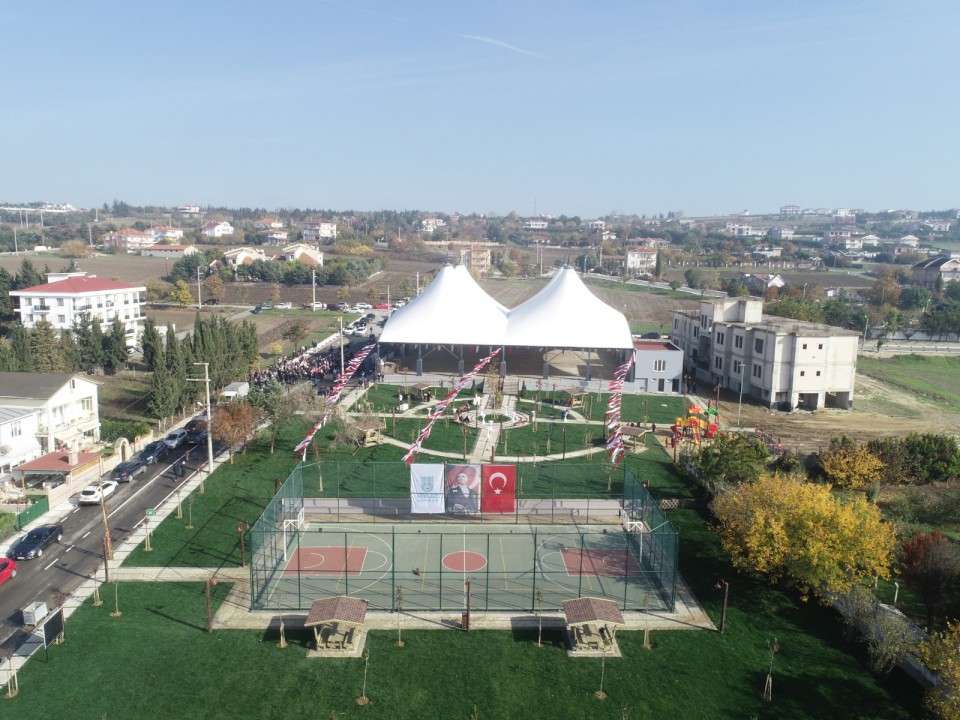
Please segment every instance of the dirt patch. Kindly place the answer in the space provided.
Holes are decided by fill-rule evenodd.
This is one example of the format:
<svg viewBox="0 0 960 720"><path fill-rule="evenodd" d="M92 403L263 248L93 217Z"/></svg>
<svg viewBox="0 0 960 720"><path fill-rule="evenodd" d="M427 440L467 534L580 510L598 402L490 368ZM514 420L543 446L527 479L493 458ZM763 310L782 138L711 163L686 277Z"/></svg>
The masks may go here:
<svg viewBox="0 0 960 720"><path fill-rule="evenodd" d="M814 412L795 411L790 413L770 411L760 406L744 403L741 412L741 427L754 427L758 422L764 430L779 438L785 449L803 453L811 453L827 447L832 437L845 434L861 442L885 436L902 436L911 432L955 435L960 424L960 415L943 411L915 395L863 375L858 375L852 411L826 409ZM732 394L721 394L721 409L729 423L735 424L737 415L737 397Z"/></svg>

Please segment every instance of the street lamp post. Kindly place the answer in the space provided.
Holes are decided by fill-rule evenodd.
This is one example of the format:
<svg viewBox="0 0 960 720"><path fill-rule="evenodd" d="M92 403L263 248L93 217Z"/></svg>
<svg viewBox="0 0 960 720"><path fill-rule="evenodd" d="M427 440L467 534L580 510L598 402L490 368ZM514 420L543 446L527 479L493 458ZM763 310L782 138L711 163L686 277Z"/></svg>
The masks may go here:
<svg viewBox="0 0 960 720"><path fill-rule="evenodd" d="M716 590L723 588L724 592L723 604L722 608L721 621L719 631L722 635L725 630L727 615L729 595L729 582L725 580L719 580L715 585Z"/></svg>
<svg viewBox="0 0 960 720"><path fill-rule="evenodd" d="M213 627L213 618L211 604L211 585L216 585L218 581L215 577L206 579L205 584L205 596L207 620L207 632L211 634Z"/></svg>
<svg viewBox="0 0 960 720"><path fill-rule="evenodd" d="M741 419L742 404L743 392L745 365L741 362L740 367L740 383L738 403L737 425L738 429L740 427Z"/></svg>
<svg viewBox="0 0 960 720"><path fill-rule="evenodd" d="M343 319L342 315L338 317L340 336L340 375L342 376L344 372L344 350Z"/></svg>

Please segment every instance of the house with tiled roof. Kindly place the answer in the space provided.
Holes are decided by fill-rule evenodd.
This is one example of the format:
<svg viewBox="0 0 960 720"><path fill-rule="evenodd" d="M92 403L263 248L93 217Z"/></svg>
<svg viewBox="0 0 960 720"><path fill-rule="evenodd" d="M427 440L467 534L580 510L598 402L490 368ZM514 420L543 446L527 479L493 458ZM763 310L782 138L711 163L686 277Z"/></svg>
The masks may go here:
<svg viewBox="0 0 960 720"><path fill-rule="evenodd" d="M280 245L287 242L289 235L288 231L283 229L270 228L258 231L257 236L263 240L263 242L269 245Z"/></svg>
<svg viewBox="0 0 960 720"><path fill-rule="evenodd" d="M158 242L175 241L184 239L184 231L181 229L168 226L156 226L148 229L146 232L156 238Z"/></svg>
<svg viewBox="0 0 960 720"><path fill-rule="evenodd" d="M314 266L323 266L324 262L324 254L314 247L304 243L297 243L283 247L283 261L297 261L305 265Z"/></svg>
<svg viewBox="0 0 960 720"><path fill-rule="evenodd" d="M128 347L136 347L142 330L144 318L141 295L147 290L145 286L136 285L98 278L82 272L70 273L48 273L48 283L10 292L10 296L16 300L14 311L21 324L28 328L33 328L42 320L46 320L57 330L72 329L83 313L91 319L98 319L104 331L108 331L115 318L123 324Z"/></svg>
<svg viewBox="0 0 960 720"><path fill-rule="evenodd" d="M225 252L223 259L226 264L233 266L248 265L257 260L267 261L272 259L264 254L261 250L255 248L245 247L235 248Z"/></svg>
<svg viewBox="0 0 960 720"><path fill-rule="evenodd" d="M231 224L225 221L209 221L202 226L201 231L202 234L209 237L218 238L234 234L235 230Z"/></svg>
<svg viewBox="0 0 960 720"><path fill-rule="evenodd" d="M41 446L38 440L39 428L39 413L37 409L21 407L0 407L0 484L10 480L13 468L42 455Z"/></svg>
<svg viewBox="0 0 960 720"><path fill-rule="evenodd" d="M956 282L960 277L960 259L943 256L939 256L921 261L912 266L912 281L915 286L933 290L937 288L939 282L944 285L951 282Z"/></svg>
<svg viewBox="0 0 960 720"><path fill-rule="evenodd" d="M312 218L303 222L301 226L303 240L306 242L320 244L324 242L333 242L337 237L337 226L335 222L316 218Z"/></svg>
<svg viewBox="0 0 960 720"><path fill-rule="evenodd" d="M24 456L21 461L38 457L43 454L61 449L77 450L91 446L100 439L100 423L98 409L98 385L83 374L52 373L0 372L0 423L7 424L12 423L8 439L0 445L0 463L4 457L9 463L16 457ZM5 437L0 429L0 438Z"/></svg>

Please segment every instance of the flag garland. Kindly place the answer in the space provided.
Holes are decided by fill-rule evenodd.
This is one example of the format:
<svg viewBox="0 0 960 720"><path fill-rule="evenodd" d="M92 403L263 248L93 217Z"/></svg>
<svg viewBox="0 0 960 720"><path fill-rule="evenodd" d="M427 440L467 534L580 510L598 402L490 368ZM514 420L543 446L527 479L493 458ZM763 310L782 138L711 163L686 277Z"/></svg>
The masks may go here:
<svg viewBox="0 0 960 720"><path fill-rule="evenodd" d="M428 422L402 459L407 465L411 464L414 458L431 432L434 423L439 419L450 403L465 387L469 381L485 368L494 357L501 352L502 348L498 348L486 357L480 360L471 371L458 379L449 393L441 400L437 404L428 416Z"/></svg>
<svg viewBox="0 0 960 720"><path fill-rule="evenodd" d="M294 449L295 454L305 453L306 449L312 441L315 435L326 423L335 405L339 402L341 394L348 381L356 372L370 353L376 347L376 343L370 343L363 348L351 359L335 382L327 396L326 408L322 419L311 428L307 435Z"/></svg>
<svg viewBox="0 0 960 720"><path fill-rule="evenodd" d="M612 394L608 402L608 408L605 414L606 418L605 425L608 431L606 446L610 461L617 466L625 451L621 427L621 408L623 388L626 379L634 360L634 355L631 351L627 360L618 367L608 389Z"/></svg>

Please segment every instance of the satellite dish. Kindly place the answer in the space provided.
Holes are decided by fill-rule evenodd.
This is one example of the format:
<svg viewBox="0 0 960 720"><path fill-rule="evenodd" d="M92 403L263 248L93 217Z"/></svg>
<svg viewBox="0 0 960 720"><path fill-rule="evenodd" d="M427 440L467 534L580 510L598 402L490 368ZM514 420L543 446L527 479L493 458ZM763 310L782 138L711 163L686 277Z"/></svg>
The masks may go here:
<svg viewBox="0 0 960 720"><path fill-rule="evenodd" d="M5 454L3 455L9 454L12 450L11 446L6 445L2 445L1 447L0 445L0 454Z"/></svg>

